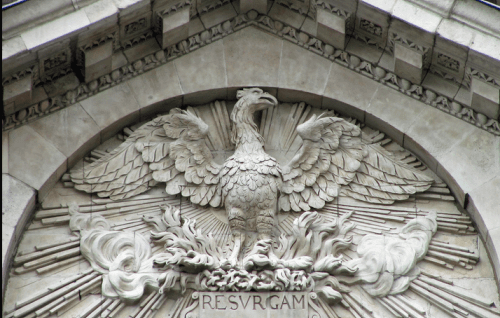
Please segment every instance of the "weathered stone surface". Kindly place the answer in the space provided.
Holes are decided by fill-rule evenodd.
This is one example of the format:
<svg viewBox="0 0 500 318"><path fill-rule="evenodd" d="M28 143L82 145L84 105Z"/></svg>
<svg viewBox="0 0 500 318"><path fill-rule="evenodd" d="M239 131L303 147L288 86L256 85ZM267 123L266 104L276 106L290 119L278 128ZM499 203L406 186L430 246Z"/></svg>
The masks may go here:
<svg viewBox="0 0 500 318"><path fill-rule="evenodd" d="M436 74L429 72L428 71L421 85L425 88L447 97L453 100L456 96L460 87L458 83L448 80L443 80L443 78Z"/></svg>
<svg viewBox="0 0 500 318"><path fill-rule="evenodd" d="M7 276L5 272L8 267L11 260L12 252L17 246L22 234L27 221L36 204L36 191L31 187L7 174L2 174L2 228L3 232L2 237L2 288L6 282L4 280Z"/></svg>
<svg viewBox="0 0 500 318"><path fill-rule="evenodd" d="M55 113L51 116L44 117L39 120L34 122L29 125L31 127L44 138L51 141L56 148L68 158L68 166L71 167L84 155L100 144L100 133L101 129L85 111L80 104L75 104Z"/></svg>
<svg viewBox="0 0 500 318"><path fill-rule="evenodd" d="M92 4L87 6L83 8L89 20L89 22L93 24L97 22L103 22L103 20L110 20L117 23L118 14L119 10L118 9L113 1L105 0L99 0Z"/></svg>
<svg viewBox="0 0 500 318"><path fill-rule="evenodd" d="M249 27L230 35L223 39L224 49L224 55L226 63L228 87L233 87L252 86L256 85L274 87L278 85L278 78L283 40L274 36L264 33L252 27Z"/></svg>
<svg viewBox="0 0 500 318"><path fill-rule="evenodd" d="M496 273L500 272L500 248L499 244L500 240L500 228L496 228L489 231L488 240L487 238L486 244L492 262L495 269ZM496 282L497 286L500 285L500 280L498 277Z"/></svg>
<svg viewBox="0 0 500 318"><path fill-rule="evenodd" d="M218 24L230 19L234 18L237 14L234 8L231 3L227 3L216 9L204 14L200 14L200 18L202 22L206 29L208 29Z"/></svg>
<svg viewBox="0 0 500 318"><path fill-rule="evenodd" d="M2 14L2 39L10 38L31 27L42 24L52 19L55 19L63 15L74 11L75 9L72 0L62 0L58 1L53 1L45 3L37 2L26 3L24 6L15 6L9 9L9 14Z"/></svg>
<svg viewBox="0 0 500 318"><path fill-rule="evenodd" d="M365 120L365 111L369 106L374 95L382 85L358 73L349 70L335 63L333 63L325 90L323 102L323 107L332 108L347 116L351 116L363 121ZM352 85L352 83L358 83L359 87L364 87L361 90Z"/></svg>
<svg viewBox="0 0 500 318"><path fill-rule="evenodd" d="M399 43L395 43L394 52L394 71L397 75L414 83L420 84L423 79L424 65L424 57L423 52L419 52L415 50L409 48Z"/></svg>
<svg viewBox="0 0 500 318"><path fill-rule="evenodd" d="M317 30L317 37L324 42L332 45L337 48L344 49L347 43L346 32L346 19L334 13L321 9L317 10L317 21L318 25Z"/></svg>
<svg viewBox="0 0 500 318"><path fill-rule="evenodd" d="M8 115L17 111L21 109L19 106L30 103L32 98L33 88L33 80L31 74L19 80L14 82L10 84L3 87L3 101L6 105L10 104L14 105L5 111L5 115Z"/></svg>
<svg viewBox="0 0 500 318"><path fill-rule="evenodd" d="M316 106L321 105L321 97L309 95L308 93L323 95L332 64L332 62L321 57L309 51L307 51L285 40L283 43L280 66L278 85L279 87L278 98L283 101L298 101L302 100ZM284 89L293 90L291 91L285 91ZM297 93L291 92L296 91Z"/></svg>
<svg viewBox="0 0 500 318"><path fill-rule="evenodd" d="M268 5L268 1L266 0L240 0L239 5L240 10L239 13L245 13L251 10L254 10L262 14L266 14L267 13Z"/></svg>
<svg viewBox="0 0 500 318"><path fill-rule="evenodd" d="M112 136L121 128L127 124L131 123L139 118L139 109L140 107L127 81L126 82L113 87L87 99L80 102L81 105L84 109L96 123L100 130L101 140L105 140ZM106 104L106 108L102 106Z"/></svg>
<svg viewBox="0 0 500 318"><path fill-rule="evenodd" d="M291 10L281 5L275 1L269 12L269 16L274 19L286 23L286 24L298 29L302 26L306 18L305 16Z"/></svg>
<svg viewBox="0 0 500 318"><path fill-rule="evenodd" d="M190 54L184 56L178 59L174 60L175 67L179 78L182 91L186 95L184 99L184 104L200 104L209 102L215 99L225 99L227 95L226 89L227 85L226 69L225 60L220 56L224 56L224 49L222 41L218 41L210 45L202 48ZM210 89L210 93L202 92ZM199 94L191 95L196 92L200 92Z"/></svg>
<svg viewBox="0 0 500 318"><path fill-rule="evenodd" d="M162 49L156 40L157 39L151 38L135 46L124 51L123 53L126 57L129 63L132 63L145 56L156 53L158 51Z"/></svg>
<svg viewBox="0 0 500 318"><path fill-rule="evenodd" d="M491 118L495 119L499 118L500 114L500 87L496 87L480 80L472 77L471 86L471 107L478 112L483 114Z"/></svg>
<svg viewBox="0 0 500 318"><path fill-rule="evenodd" d="M9 132L2 132L2 173L8 173L8 144L9 136L8 138Z"/></svg>
<svg viewBox="0 0 500 318"><path fill-rule="evenodd" d="M31 50L44 45L52 41L67 38L74 32L81 30L89 25L90 22L86 14L83 10L79 10L47 23L29 30L21 34L21 36L28 50Z"/></svg>
<svg viewBox="0 0 500 318"><path fill-rule="evenodd" d="M499 138L481 130L477 129L476 130L454 146L450 151L437 157L438 161L438 166L437 173L449 186L461 204L463 205L465 198L465 194L473 190L483 183L486 176L492 176L500 174L500 140Z"/></svg>
<svg viewBox="0 0 500 318"><path fill-rule="evenodd" d="M381 86L375 93L369 105L366 109L366 115L365 120L367 124L374 128L384 132L399 144L403 144L403 137L410 127L417 119L426 106L423 105L418 101L410 97L403 96L396 91L386 86Z"/></svg>
<svg viewBox="0 0 500 318"><path fill-rule="evenodd" d="M69 90L76 88L80 83L78 79L74 73L69 73L71 74L66 75L44 85L43 86L47 95L50 97L53 97L63 93Z"/></svg>
<svg viewBox="0 0 500 318"><path fill-rule="evenodd" d="M467 210L471 215L475 221L481 234L488 245L488 240L492 240L490 232L493 231L498 231L500 227L500 215L498 212L498 208L500 205L500 197L497 195L500 188L500 176L492 174L493 178L485 182L476 188L469 192L469 203L467 207ZM489 243L497 250L497 257L500 257L499 252L500 245L498 245L500 242L494 240ZM496 267L497 274L500 267Z"/></svg>
<svg viewBox="0 0 500 318"><path fill-rule="evenodd" d="M133 92L135 97L141 108L141 112L146 111L149 107L168 99L182 95L182 91L179 79L173 63L169 63L160 67L150 71L138 77L132 79L127 82Z"/></svg>
<svg viewBox="0 0 500 318"><path fill-rule="evenodd" d="M166 16L161 19L162 22L161 29L162 34L158 36L158 38L162 48L164 49L181 41L182 40L186 39L189 35L190 10L189 6L170 14Z"/></svg>
<svg viewBox="0 0 500 318"><path fill-rule="evenodd" d="M420 29L425 31L429 33L428 37L432 38L440 23L443 18L439 15L424 9L420 6L404 1L397 1L392 10L393 17L398 19L401 21L406 21ZM423 40L427 42L424 38Z"/></svg>
<svg viewBox="0 0 500 318"><path fill-rule="evenodd" d="M465 24L470 25L477 29L484 31L492 35L497 36L500 28L500 15L498 10L483 10L484 8L482 3L472 0L456 1L450 13L451 18Z"/></svg>
<svg viewBox="0 0 500 318"><path fill-rule="evenodd" d="M85 76L85 82L87 83L111 72L112 70L112 61L113 45L112 41L108 41L108 42L99 46L95 48L84 52L85 58L84 72Z"/></svg>
<svg viewBox="0 0 500 318"><path fill-rule="evenodd" d="M18 36L5 41L2 41L2 60L5 60L10 58L16 55L23 53L27 50L26 46L21 36Z"/></svg>
<svg viewBox="0 0 500 318"><path fill-rule="evenodd" d="M425 107L405 133L403 144L405 148L410 149L430 168L435 172L438 164L436 158L451 150L455 150L455 144L459 142L478 129L457 118L449 118L449 115L437 109L429 107Z"/></svg>
<svg viewBox="0 0 500 318"><path fill-rule="evenodd" d="M9 174L30 186L38 191L38 200L43 199L48 192L67 169L67 158L51 143L36 132L30 126L24 126L9 132Z"/></svg>

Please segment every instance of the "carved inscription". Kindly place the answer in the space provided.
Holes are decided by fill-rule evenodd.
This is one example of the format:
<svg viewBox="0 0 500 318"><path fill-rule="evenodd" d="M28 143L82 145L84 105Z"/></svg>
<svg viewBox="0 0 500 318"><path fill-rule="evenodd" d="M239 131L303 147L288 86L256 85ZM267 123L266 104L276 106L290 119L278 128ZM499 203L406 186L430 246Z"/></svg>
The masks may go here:
<svg viewBox="0 0 500 318"><path fill-rule="evenodd" d="M267 317L308 317L308 308L307 293L303 292L283 293L285 292L267 293L231 293L201 292L199 299L199 318L210 317L216 317L223 318L228 317L251 318L264 316Z"/></svg>

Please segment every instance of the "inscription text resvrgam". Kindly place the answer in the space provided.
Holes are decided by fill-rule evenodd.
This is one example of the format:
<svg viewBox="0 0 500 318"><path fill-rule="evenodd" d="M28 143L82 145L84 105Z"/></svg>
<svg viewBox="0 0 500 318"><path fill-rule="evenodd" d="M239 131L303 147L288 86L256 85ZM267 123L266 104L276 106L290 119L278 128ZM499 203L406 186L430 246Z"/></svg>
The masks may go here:
<svg viewBox="0 0 500 318"><path fill-rule="evenodd" d="M202 310L228 310L232 311L245 310L283 310L306 309L306 298L304 293L298 293L294 294L290 293L265 293L261 294L253 293L236 293L232 294L220 293L202 293L200 301Z"/></svg>

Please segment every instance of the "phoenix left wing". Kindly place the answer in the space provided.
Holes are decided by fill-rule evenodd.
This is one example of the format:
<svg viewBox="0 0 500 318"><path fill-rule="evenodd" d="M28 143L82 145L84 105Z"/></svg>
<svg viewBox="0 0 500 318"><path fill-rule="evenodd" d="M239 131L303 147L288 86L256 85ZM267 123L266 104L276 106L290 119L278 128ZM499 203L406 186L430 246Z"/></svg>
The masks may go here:
<svg viewBox="0 0 500 318"><path fill-rule="evenodd" d="M314 116L297 127L297 133L303 140L303 144L296 155L287 166L283 168L283 181L282 194L280 198L280 208L284 211L305 211L322 208L326 202L332 201L340 194L346 195L359 200L376 203L389 204L397 200L406 200L410 194L427 190L434 180L430 177L415 169L396 158L378 144L367 144L362 140L360 128L341 118L333 117L324 118Z"/></svg>
<svg viewBox="0 0 500 318"><path fill-rule="evenodd" d="M191 202L202 205L220 206L220 190L218 186L220 166L213 161L212 155L205 143L205 138L208 133L208 126L198 117L188 112L173 108L168 115L160 116L138 128L126 141L106 156L80 170L72 171L70 176L77 189L96 193L102 197L109 197L114 200L129 198L146 191L159 182L166 182L166 192L171 195L180 193L184 196L190 197Z"/></svg>

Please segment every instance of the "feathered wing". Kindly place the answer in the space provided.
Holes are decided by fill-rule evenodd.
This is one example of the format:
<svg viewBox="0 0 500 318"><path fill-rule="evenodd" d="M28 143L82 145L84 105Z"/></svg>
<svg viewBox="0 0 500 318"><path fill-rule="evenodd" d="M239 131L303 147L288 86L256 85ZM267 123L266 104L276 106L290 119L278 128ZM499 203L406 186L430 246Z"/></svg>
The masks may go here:
<svg viewBox="0 0 500 318"><path fill-rule="evenodd" d="M434 180L397 159L378 144L367 144L362 140L360 128L340 118L332 117L323 118L315 116L297 127L297 133L303 139L303 143L299 151L287 166L283 168L283 183L280 200L280 208L285 211L304 211L322 208L326 202L332 201L340 194L346 195L362 201L387 204L392 203L396 200L403 200L408 198L410 194L428 189Z"/></svg>
<svg viewBox="0 0 500 318"><path fill-rule="evenodd" d="M95 193L102 197L109 197L114 200L129 198L146 191L159 182L166 182L166 192L173 195L179 193L190 198L193 203L204 205L210 204L215 207L220 205L220 190L218 186L220 165L215 163L211 153L205 143L205 138L208 132L208 126L198 117L188 112L173 108L168 115L160 116L138 128L127 140L109 154L82 169L70 172L70 176L77 189Z"/></svg>

